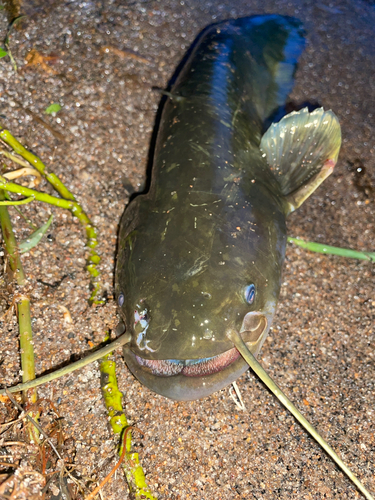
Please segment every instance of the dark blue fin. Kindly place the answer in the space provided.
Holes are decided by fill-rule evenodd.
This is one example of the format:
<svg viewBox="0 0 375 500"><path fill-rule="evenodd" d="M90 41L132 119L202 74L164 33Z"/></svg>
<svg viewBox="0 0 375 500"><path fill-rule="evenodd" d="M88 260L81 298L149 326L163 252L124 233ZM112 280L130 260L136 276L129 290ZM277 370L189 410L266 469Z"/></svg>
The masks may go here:
<svg viewBox="0 0 375 500"><path fill-rule="evenodd" d="M266 15L250 18L237 19L237 23L245 27L248 40L248 45L254 64L251 69L252 91L251 99L255 103L259 116L263 123L271 116L275 114L279 108L283 107L287 98L293 87L296 68L298 60L305 46L305 32L300 21L294 18L276 15Z"/></svg>
<svg viewBox="0 0 375 500"><path fill-rule="evenodd" d="M174 85L171 92L182 97L193 98L204 98L204 103L212 101L222 114L221 120L232 120L224 115L230 107L230 114L241 129L244 122L253 123L253 135L256 129L258 144L268 118L272 117L284 103L292 88L297 61L305 45L303 25L297 19L278 15L264 15L227 20L211 25L205 29L195 41L184 60L177 77L173 78ZM241 114L243 119L239 119Z"/></svg>

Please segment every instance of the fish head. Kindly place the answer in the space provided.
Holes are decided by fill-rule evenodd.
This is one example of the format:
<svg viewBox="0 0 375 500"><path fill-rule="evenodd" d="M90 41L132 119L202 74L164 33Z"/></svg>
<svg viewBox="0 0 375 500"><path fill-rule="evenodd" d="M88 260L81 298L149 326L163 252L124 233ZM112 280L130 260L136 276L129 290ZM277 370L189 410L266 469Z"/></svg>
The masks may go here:
<svg viewBox="0 0 375 500"><path fill-rule="evenodd" d="M269 330L275 311L280 288L280 277L285 245L285 224L282 214L278 212L278 219L269 207L257 213L245 200L242 209L228 210L213 222L209 214L198 218L200 227L194 227L195 216L185 212L171 217L164 238L160 236L165 225L160 223L160 214L148 214L135 230L126 237L127 241L120 249L116 285L121 314L133 341L124 350L126 363L137 378L155 392L176 400L193 400L209 395L232 382L246 370L247 366L226 334L231 329L238 331L254 355L258 354ZM187 238L186 223L192 226L192 238Z"/></svg>

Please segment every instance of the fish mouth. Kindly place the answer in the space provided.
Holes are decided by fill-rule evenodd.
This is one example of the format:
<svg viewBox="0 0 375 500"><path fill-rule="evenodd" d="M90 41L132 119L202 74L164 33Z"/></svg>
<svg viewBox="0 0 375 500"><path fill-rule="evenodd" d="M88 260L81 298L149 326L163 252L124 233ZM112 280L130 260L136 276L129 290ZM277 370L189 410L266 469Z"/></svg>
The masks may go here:
<svg viewBox="0 0 375 500"><path fill-rule="evenodd" d="M160 377L170 377L178 375L182 375L188 377L202 377L212 375L222 371L238 360L241 356L237 349L234 347L220 354L207 358L180 360L178 359L156 360L145 359L135 354L136 362L153 375ZM268 324L267 318L262 314L255 312L250 312L245 315L240 332L242 338L250 350L255 354L259 352Z"/></svg>
<svg viewBox="0 0 375 500"><path fill-rule="evenodd" d="M138 364L150 370L153 375L165 377L178 375L181 374L188 377L198 377L210 375L221 371L239 358L240 354L236 348L233 348L223 353L209 358L184 360L147 360L136 355L135 358L137 360Z"/></svg>

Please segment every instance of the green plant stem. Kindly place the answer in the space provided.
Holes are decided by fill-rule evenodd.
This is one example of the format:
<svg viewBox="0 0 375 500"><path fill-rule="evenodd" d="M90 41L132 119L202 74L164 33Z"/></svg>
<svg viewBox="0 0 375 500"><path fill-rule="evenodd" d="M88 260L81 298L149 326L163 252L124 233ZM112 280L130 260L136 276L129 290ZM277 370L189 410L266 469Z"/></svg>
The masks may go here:
<svg viewBox="0 0 375 500"><path fill-rule="evenodd" d="M6 206L0 206L0 221L4 242L5 248L8 255L10 268L14 272L17 282L21 286L23 286L25 282L25 277L22 265L19 258L16 240L14 235L10 218L8 210ZM0 188L0 201L5 201L5 194Z"/></svg>
<svg viewBox="0 0 375 500"><path fill-rule="evenodd" d="M16 163L24 167L29 167L29 163L25 161L22 160L16 156L9 152L4 150L0 150L0 154L11 160Z"/></svg>
<svg viewBox="0 0 375 500"><path fill-rule="evenodd" d="M129 425L122 406L122 394L118 388L115 370L116 366L115 362L109 359L110 353L102 359L100 366L102 393L107 410L110 417L110 422L113 432L120 437ZM133 493L135 499L143 499L156 500L146 482L144 472L140 463L138 453L131 453L131 436L129 431L126 440L126 449L125 460L123 466L124 471L130 491ZM120 442L119 453L120 457L123 450L122 438Z"/></svg>
<svg viewBox="0 0 375 500"><path fill-rule="evenodd" d="M19 21L25 17L27 17L25 15L21 14L13 19L10 24L8 28L4 42L4 44L6 48L14 70L17 73L18 70L16 61L12 55L10 48L10 36L13 29L19 22Z"/></svg>
<svg viewBox="0 0 375 500"><path fill-rule="evenodd" d="M26 280L17 245L7 207L0 205L0 222L4 241L5 249L9 257L9 262L10 268L14 274L17 283L21 290L17 304L20 338L21 360L22 378L23 382L27 382L35 378L35 372L34 355L32 339L31 317L30 310L30 302L26 293L22 295L22 289L26 284ZM32 388L29 392L24 390L23 395L24 401L32 404L36 402L37 398L36 388ZM0 190L0 199L2 202L5 198L4 191Z"/></svg>
<svg viewBox="0 0 375 500"><path fill-rule="evenodd" d="M0 175L0 189L1 189L21 195L29 197L34 197L35 201L40 201L58 207L70 210L74 216L76 216L84 226L91 226L91 222L90 220L82 208L76 201L60 198L26 187L20 185L16 183L9 181L4 177Z"/></svg>
<svg viewBox="0 0 375 500"><path fill-rule="evenodd" d="M319 243L309 241L305 241L297 238L288 237L288 242L291 242L303 248L313 252L336 255L348 258L358 259L365 260L369 260L375 263L375 252L364 252L338 247L331 246Z"/></svg>
<svg viewBox="0 0 375 500"><path fill-rule="evenodd" d="M35 387L45 384L81 368L99 359L118 348L121 347L130 342L130 336L125 333L116 340L111 343L111 344L101 348L85 357L77 361L57 370L23 384L19 384L15 386L0 390L0 395L6 394L7 392L13 393L26 390Z"/></svg>
<svg viewBox="0 0 375 500"><path fill-rule="evenodd" d="M35 371L34 358L32 328L31 323L30 302L27 297L23 297L18 303L18 318L20 334L20 348L21 356L22 378L23 382L27 382L35 379ZM36 402L36 389L31 389L29 394L35 394L35 398L32 402Z"/></svg>
<svg viewBox="0 0 375 500"><path fill-rule="evenodd" d="M48 172L43 162L35 155L29 151L15 138L12 135L8 130L2 129L0 126L0 138L14 150L18 154L23 158L39 172L54 188L63 198L70 200L75 200L74 196L65 186L59 179L56 174Z"/></svg>
<svg viewBox="0 0 375 500"><path fill-rule="evenodd" d="M99 275L99 271L95 268L100 261L100 258L95 249L98 244L96 228L92 224L89 218L80 205L75 200L67 200L62 198L58 198L54 196L31 189L9 181L4 177L0 175L0 189L28 197L32 197L37 201L47 203L57 207L63 208L69 210L73 216L77 217L85 229L87 240L86 246L90 249L90 254L88 258L88 263L86 267L93 281L93 290L91 294L90 301L94 301L97 305L101 301L95 301L95 296L99 292L100 284L95 280Z"/></svg>
<svg viewBox="0 0 375 500"><path fill-rule="evenodd" d="M17 207L18 206L14 206L14 209L18 214L27 224L30 228L31 229L34 231L39 228L31 223L30 219L27 218ZM7 201L12 201L12 200L8 193L4 191L3 192ZM5 202L0 203L3 204L5 204Z"/></svg>
<svg viewBox="0 0 375 500"><path fill-rule="evenodd" d="M100 257L94 249L97 245L97 232L86 213L76 200L74 196L65 186L56 174L47 171L46 167L42 161L35 155L29 151L7 130L0 128L0 138L42 175L54 188L64 200L56 201L59 199L46 194L31 190L26 194L28 188L23 188L15 183L11 183L19 189L12 191L11 187L6 188L0 187L2 189L28 196L37 193L40 195L34 197L40 201L49 203L62 208L66 208L71 211L73 215L77 217L86 230L87 242L86 244L90 250L90 254L88 260L87 269L91 277L92 283L92 291L89 301L97 305L103 303L103 301L95 299L100 289L100 284L98 280L99 272L96 267L100 261ZM63 202L71 201L72 205L68 206L64 206ZM5 178L0 176L2 183Z"/></svg>
<svg viewBox="0 0 375 500"><path fill-rule="evenodd" d="M36 199L32 196L21 200L16 201L10 200L0 201L0 206L14 206L27 204L35 200Z"/></svg>

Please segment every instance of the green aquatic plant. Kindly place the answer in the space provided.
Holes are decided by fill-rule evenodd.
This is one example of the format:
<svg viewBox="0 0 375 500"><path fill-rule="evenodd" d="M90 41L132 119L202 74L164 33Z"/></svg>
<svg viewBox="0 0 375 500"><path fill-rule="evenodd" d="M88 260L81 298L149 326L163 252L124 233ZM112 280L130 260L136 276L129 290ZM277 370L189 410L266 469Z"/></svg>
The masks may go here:
<svg viewBox="0 0 375 500"><path fill-rule="evenodd" d="M21 205L34 201L38 201L69 210L80 222L86 231L87 243L90 253L86 268L92 280L93 288L90 298L90 303L97 306L103 303L98 297L100 291L99 272L97 268L100 258L95 249L98 244L97 230L73 195L53 172L48 172L42 161L28 150L7 130L0 129L0 138L51 184L61 197L56 197L21 185L10 181L4 176L0 176L0 223L10 267L14 274L21 292L16 297L19 325L22 375L23 385L0 391L1 394L23 391L28 403L32 404L37 401L36 386L56 378L55 372L35 380L35 371L29 295L26 290L23 292L26 282L26 278L21 261L20 254L36 246L48 229L52 221L52 217L40 228L33 232L27 240L18 244L15 238L7 206ZM128 336L124 335L105 347L74 363L76 369L96 360L102 359L100 367L102 379L106 381L102 386L103 395L110 419L111 427L116 435L123 436L129 426L122 408L122 394L118 389L115 371L116 363L108 358L112 351L128 341ZM138 454L131 451L131 436L129 432L125 437L125 451L120 440L119 452L130 490L134 493L135 498L146 498L150 500L156 500L147 485ZM2 155L24 166L23 160L6 151L2 151ZM36 440L35 422L27 428L31 439ZM71 365L59 370L59 377L71 371ZM8 193L13 193L26 197L20 200L12 200ZM39 415L34 412L31 416L36 421ZM102 341L107 342L109 338L107 333Z"/></svg>

